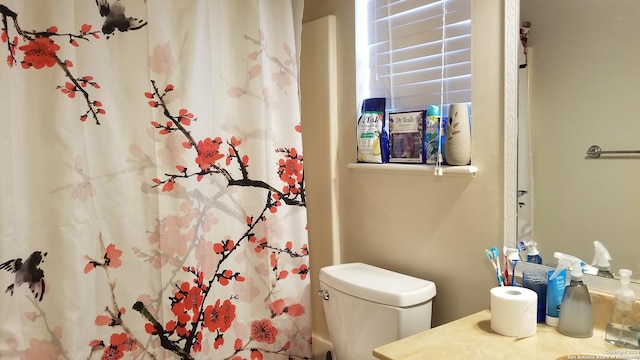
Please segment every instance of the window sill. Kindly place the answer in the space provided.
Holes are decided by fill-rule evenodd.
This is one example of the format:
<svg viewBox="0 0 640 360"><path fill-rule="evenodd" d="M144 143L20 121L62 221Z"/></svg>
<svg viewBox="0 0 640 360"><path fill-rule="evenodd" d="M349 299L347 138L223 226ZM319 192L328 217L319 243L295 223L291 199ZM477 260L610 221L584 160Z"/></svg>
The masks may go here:
<svg viewBox="0 0 640 360"><path fill-rule="evenodd" d="M435 165L415 164L383 163L385 164L365 163L349 163L347 168L359 171L404 173L417 173L431 175L435 176ZM476 166L471 165L461 166L456 166L442 165L443 175L470 175L474 177L478 170Z"/></svg>

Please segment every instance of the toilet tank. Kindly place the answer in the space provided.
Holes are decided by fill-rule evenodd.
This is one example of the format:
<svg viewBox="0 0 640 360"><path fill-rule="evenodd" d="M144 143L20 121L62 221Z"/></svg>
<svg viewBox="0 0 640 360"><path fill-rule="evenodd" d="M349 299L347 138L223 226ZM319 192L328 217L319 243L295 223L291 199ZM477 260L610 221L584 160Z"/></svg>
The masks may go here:
<svg viewBox="0 0 640 360"><path fill-rule="evenodd" d="M413 277L362 263L348 263L321 268L319 277L321 292L324 296L323 306L336 360L356 360L373 359L372 350L377 347L431 328L432 300L436 293L436 288L433 282Z"/></svg>

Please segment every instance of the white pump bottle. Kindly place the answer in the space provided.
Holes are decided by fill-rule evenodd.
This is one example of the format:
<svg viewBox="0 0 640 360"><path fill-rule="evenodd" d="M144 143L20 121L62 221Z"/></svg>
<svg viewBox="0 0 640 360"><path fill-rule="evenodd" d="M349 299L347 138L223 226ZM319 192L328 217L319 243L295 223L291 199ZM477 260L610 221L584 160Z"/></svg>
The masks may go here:
<svg viewBox="0 0 640 360"><path fill-rule="evenodd" d="M614 304L606 329L605 340L610 343L627 348L640 349L640 345L638 338L640 331L637 326L638 321L633 312L633 306L636 296L633 290L629 287L632 271L628 269L620 269L619 272L621 286L615 291Z"/></svg>

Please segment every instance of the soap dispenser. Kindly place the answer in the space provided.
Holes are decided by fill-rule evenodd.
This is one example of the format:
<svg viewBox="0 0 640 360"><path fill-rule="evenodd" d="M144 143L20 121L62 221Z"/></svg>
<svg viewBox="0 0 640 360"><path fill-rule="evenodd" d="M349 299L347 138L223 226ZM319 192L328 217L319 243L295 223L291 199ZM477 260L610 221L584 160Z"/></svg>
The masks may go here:
<svg viewBox="0 0 640 360"><path fill-rule="evenodd" d="M632 271L628 269L619 269L620 281L620 287L616 290L614 300L614 305L607 324L605 338L606 341L615 345L635 349L640 349L639 339L640 333L640 328L638 328L637 320L634 316L633 307L636 297L634 291L629 287Z"/></svg>
<svg viewBox="0 0 640 360"><path fill-rule="evenodd" d="M554 257L558 259L558 267L555 271L559 271L564 268L569 268L571 271L571 280L569 286L566 286L560 307L558 329L562 334L573 337L582 338L587 338L593 336L593 314L589 291L587 286L582 282L584 262L576 257L555 251Z"/></svg>

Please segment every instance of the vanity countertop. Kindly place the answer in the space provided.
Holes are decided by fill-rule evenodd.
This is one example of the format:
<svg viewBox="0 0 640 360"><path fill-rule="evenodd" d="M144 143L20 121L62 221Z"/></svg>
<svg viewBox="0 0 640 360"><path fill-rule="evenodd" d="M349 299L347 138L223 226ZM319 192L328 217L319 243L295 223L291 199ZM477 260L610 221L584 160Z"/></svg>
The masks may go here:
<svg viewBox="0 0 640 360"><path fill-rule="evenodd" d="M383 360L413 359L417 360L430 359L550 359L640 359L640 351L613 346L604 340L608 312L611 307L607 296L595 295L591 295L594 312L594 335L589 338L574 338L563 335L554 327L538 323L536 335L520 339L500 335L491 330L491 310L485 310L397 341L376 348L372 351L376 358Z"/></svg>

